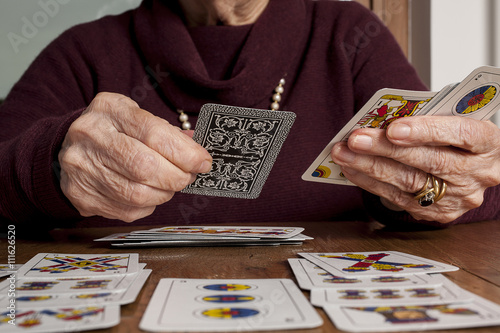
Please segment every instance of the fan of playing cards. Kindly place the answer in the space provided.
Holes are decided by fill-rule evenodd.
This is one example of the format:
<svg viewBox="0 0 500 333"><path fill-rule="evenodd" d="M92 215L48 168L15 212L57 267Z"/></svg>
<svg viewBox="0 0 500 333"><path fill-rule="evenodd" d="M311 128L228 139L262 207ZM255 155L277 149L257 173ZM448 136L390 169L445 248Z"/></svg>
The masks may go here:
<svg viewBox="0 0 500 333"><path fill-rule="evenodd" d="M5 333L12 332L65 332L90 330L115 326L120 320L120 305L134 302L151 272L149 269L144 269L145 265L138 262L138 254L131 253L113 254L73 254L39 253L0 284L0 305L2 309L0 315L1 331Z"/></svg>
<svg viewBox="0 0 500 333"><path fill-rule="evenodd" d="M109 236L94 240L102 242L111 242L111 246L118 247L164 247L187 246L238 246L291 244L295 245L302 244L303 241L312 239L312 237L306 236L300 233L305 229L298 227L250 227L228 226L168 226L146 230L142 230L125 233L113 234Z"/></svg>
<svg viewBox="0 0 500 333"><path fill-rule="evenodd" d="M329 143L302 176L302 180L335 184L352 185L343 175L339 166L332 161L330 153L335 143L347 140L352 132L360 128L387 128L391 122L402 117L426 115L439 116L458 116L481 120L487 120L497 111L500 104L499 90L500 86L500 68L483 66L476 69L465 78L462 82L449 85L438 92L412 91L397 89L382 89L376 92L373 96Z"/></svg>
<svg viewBox="0 0 500 333"><path fill-rule="evenodd" d="M462 289L439 273L459 270L456 267L431 260L395 251L377 252L304 253L298 253L303 259L293 258L288 260L299 284L302 289L310 290L311 304L322 307L338 329L353 332L364 332L415 331L500 325L500 306Z"/></svg>

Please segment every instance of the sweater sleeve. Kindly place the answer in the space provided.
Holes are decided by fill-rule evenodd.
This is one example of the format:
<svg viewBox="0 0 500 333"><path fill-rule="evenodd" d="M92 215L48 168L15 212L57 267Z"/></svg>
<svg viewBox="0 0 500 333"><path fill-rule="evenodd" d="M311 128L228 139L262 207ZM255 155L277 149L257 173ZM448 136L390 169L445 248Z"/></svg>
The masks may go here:
<svg viewBox="0 0 500 333"><path fill-rule="evenodd" d="M344 43L343 51L350 62L353 79L354 95L356 110L359 110L376 91L383 88L394 88L412 90L428 90L419 78L415 70L408 61L391 33L373 13L360 7L355 16L355 24L350 32L343 36ZM369 193L364 194L364 203L368 213L376 220L387 225L405 224L409 226L418 224L436 227L443 227L463 223L495 219L500 218L500 186L496 186L485 191L484 200L481 206L466 213L456 220L444 225L434 221L415 220L408 213L391 211L381 204L379 197ZM362 7L355 3L351 5Z"/></svg>
<svg viewBox="0 0 500 333"><path fill-rule="evenodd" d="M86 107L94 95L93 78L85 48L69 30L58 38L42 51L11 91L0 108L0 153L3 157L0 162L0 223L14 223L21 227L29 222L29 228L50 228L57 224L81 218L77 211L64 196L59 186L57 155L68 128Z"/></svg>

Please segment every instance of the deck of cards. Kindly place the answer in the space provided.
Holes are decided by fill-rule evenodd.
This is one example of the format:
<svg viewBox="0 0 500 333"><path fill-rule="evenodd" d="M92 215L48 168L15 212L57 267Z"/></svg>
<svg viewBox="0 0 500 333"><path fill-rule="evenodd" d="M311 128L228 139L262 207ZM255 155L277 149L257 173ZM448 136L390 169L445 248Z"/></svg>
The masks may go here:
<svg viewBox="0 0 500 333"><path fill-rule="evenodd" d="M111 254L75 254L39 253L0 283L0 330L5 333L12 332L58 332L81 331L112 327L120 322L120 305L134 302L151 272L149 269L144 269L145 265L138 262L138 254L131 253Z"/></svg>
<svg viewBox="0 0 500 333"><path fill-rule="evenodd" d="M351 332L372 332L415 331L479 327L500 325L500 306L460 288L440 273L459 270L453 266L404 253L392 251L376 252L298 253L303 258L292 258L288 260L300 287L310 291L310 300L312 304L323 309L338 329Z"/></svg>
<svg viewBox="0 0 500 333"><path fill-rule="evenodd" d="M487 120L497 111L500 105L500 68L485 66L478 68L468 75L462 82L449 85L438 92L412 91L386 88L378 91L372 97L357 113L332 140L303 174L302 179L308 181L347 185L354 185L344 177L339 166L332 161L330 153L335 143L347 140L352 132L361 128L379 128L384 129L388 127L390 123L399 118L413 116L427 115L440 116L458 116L481 120Z"/></svg>
<svg viewBox="0 0 500 333"><path fill-rule="evenodd" d="M302 234L304 228L296 227L263 227L217 226L167 226L165 227L134 231L130 233L124 233L114 234L94 240L100 242L110 242L111 246L116 247L168 247L191 246L245 246L268 245L280 245L284 244L293 245L300 245L303 241L312 239L313 238Z"/></svg>

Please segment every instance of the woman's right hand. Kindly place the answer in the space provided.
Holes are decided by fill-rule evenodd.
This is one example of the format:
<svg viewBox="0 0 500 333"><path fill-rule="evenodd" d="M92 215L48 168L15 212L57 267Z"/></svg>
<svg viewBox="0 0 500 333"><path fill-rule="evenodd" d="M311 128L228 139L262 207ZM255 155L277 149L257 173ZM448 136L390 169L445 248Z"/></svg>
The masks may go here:
<svg viewBox="0 0 500 333"><path fill-rule="evenodd" d="M152 214L157 206L170 200L176 192L181 190L194 181L196 174L207 172L211 169L212 158L206 150L178 128L142 109L132 100L126 96L114 93L99 93L82 114L69 128L58 156L61 167L61 180L60 184L62 191L82 216L92 216L96 215L130 222Z"/></svg>

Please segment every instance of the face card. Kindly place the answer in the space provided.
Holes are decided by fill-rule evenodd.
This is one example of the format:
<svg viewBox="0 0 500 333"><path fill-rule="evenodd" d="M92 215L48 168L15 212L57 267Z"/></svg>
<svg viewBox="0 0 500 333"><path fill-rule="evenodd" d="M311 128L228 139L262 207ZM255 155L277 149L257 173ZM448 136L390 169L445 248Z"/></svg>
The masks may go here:
<svg viewBox="0 0 500 333"><path fill-rule="evenodd" d="M425 115L450 116L455 116L468 117L479 120L488 120L500 107L500 100L499 93L500 85L500 68L484 66L475 70L470 74L438 103L428 110L424 110Z"/></svg>
<svg viewBox="0 0 500 333"><path fill-rule="evenodd" d="M450 303L395 306L369 306L359 307L328 305L323 308L339 330L354 332L372 332L413 331L466 328L491 326L500 325L500 306L487 300L471 294L473 301L464 303Z"/></svg>
<svg viewBox="0 0 500 333"><path fill-rule="evenodd" d="M222 331L247 331L310 328L316 327L322 324L321 318L302 293L291 280L283 279L226 280L210 279L161 279L152 297L140 324L140 329L157 332L180 331L186 332L199 331L209 332Z"/></svg>
<svg viewBox="0 0 500 333"><path fill-rule="evenodd" d="M201 109L194 134L193 139L207 149L213 158L212 170L204 174L198 174L196 180L181 192L185 193L236 198L254 199L258 197L294 121L296 116L293 112L262 110L213 104L206 104Z"/></svg>
<svg viewBox="0 0 500 333"><path fill-rule="evenodd" d="M251 227L229 226L173 226L169 227L156 228L148 231L159 234L172 235L199 235L208 236L231 237L241 237L264 238L288 238L293 237L301 233L305 229L298 227Z"/></svg>
<svg viewBox="0 0 500 333"><path fill-rule="evenodd" d="M454 266L427 259L396 251L385 251L381 252L352 252L348 253L344 252L334 253L299 253L299 255L314 263L333 275L348 277L374 276L375 275L388 274L396 276L400 275L456 271L458 268Z"/></svg>
<svg viewBox="0 0 500 333"><path fill-rule="evenodd" d="M50 278L73 277L80 277L84 276L89 277L102 276L120 274L130 274L139 272L138 258L138 254L134 253L116 254L68 254L46 253L39 253L31 259L18 270L17 274L18 278Z"/></svg>
<svg viewBox="0 0 500 333"><path fill-rule="evenodd" d="M120 309L119 305L111 305L107 306L97 306L79 307L61 308L57 307L51 308L32 308L16 309L15 320L11 323L12 318L9 316L10 312L8 311L0 313L0 330L5 333L30 332L44 333L69 332L92 330L111 327L117 325L120 319Z"/></svg>
<svg viewBox="0 0 500 333"><path fill-rule="evenodd" d="M398 276L388 275L364 277L350 277L334 276L313 263L306 259L290 258L288 260L300 287L307 290L318 288L327 289L372 288L399 288L403 287L438 286L442 285L446 279L442 274L423 274Z"/></svg>
<svg viewBox="0 0 500 333"><path fill-rule="evenodd" d="M328 304L352 306L386 306L420 304L441 304L445 302L466 302L472 300L471 294L466 292L450 281L448 280L440 286L387 287L383 288L360 288L352 287L332 289L315 289L311 290L311 304L322 307Z"/></svg>
<svg viewBox="0 0 500 333"><path fill-rule="evenodd" d="M336 184L353 185L342 174L339 166L334 163L331 158L330 153L335 143L347 140L350 135L354 130L362 128L378 128L385 129L393 121L399 118L418 115L422 109L436 94L435 92L429 92L411 91L391 89L381 89L368 101L332 140L320 154L302 176L302 180Z"/></svg>

